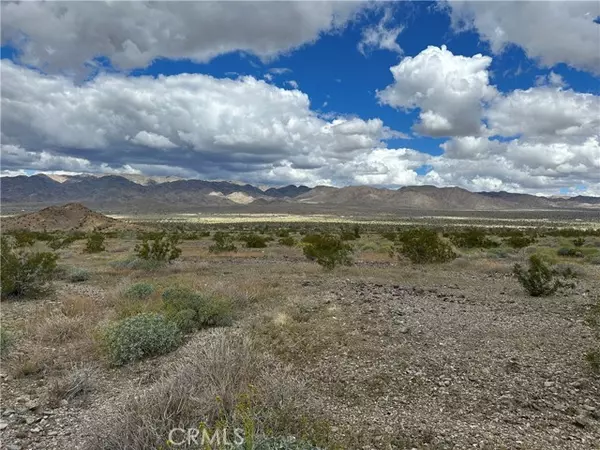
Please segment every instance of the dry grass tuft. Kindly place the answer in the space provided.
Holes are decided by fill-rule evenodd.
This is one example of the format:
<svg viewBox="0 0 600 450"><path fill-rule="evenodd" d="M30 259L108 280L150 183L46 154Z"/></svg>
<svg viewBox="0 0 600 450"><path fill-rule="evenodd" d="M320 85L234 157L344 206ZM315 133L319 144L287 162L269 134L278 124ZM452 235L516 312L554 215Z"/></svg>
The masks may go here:
<svg viewBox="0 0 600 450"><path fill-rule="evenodd" d="M95 428L97 432L86 448L96 450L141 449L165 447L170 429L175 427L192 428L202 421L210 427L218 421L233 426L247 425L249 415L255 435L263 433L266 427L280 433L298 431L300 407L305 411L309 410L304 403L307 397L303 392L302 386L271 359L260 353L248 339L235 335L226 335L221 329L204 335L186 347L175 363L172 372L165 376L144 392L130 398L109 417L100 418L103 425ZM308 421L301 421L305 428Z"/></svg>
<svg viewBox="0 0 600 450"><path fill-rule="evenodd" d="M65 376L54 381L49 388L48 397L49 404L54 407L58 406L61 400L65 400L69 402L77 398L83 398L93 390L93 379L95 372L91 366L83 365L73 365Z"/></svg>
<svg viewBox="0 0 600 450"><path fill-rule="evenodd" d="M33 326L32 335L33 340L41 343L55 345L64 343L75 340L80 339L86 335L88 319L81 315L73 317L67 316L61 313L57 313L45 318Z"/></svg>

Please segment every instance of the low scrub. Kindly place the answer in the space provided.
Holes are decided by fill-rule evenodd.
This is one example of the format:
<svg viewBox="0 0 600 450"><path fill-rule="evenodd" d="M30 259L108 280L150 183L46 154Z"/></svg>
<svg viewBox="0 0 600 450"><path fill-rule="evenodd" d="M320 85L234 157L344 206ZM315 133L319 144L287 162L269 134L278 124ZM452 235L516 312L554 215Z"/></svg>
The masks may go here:
<svg viewBox="0 0 600 450"><path fill-rule="evenodd" d="M331 270L340 265L348 266L352 264L352 260L351 256L354 249L351 246L338 237L331 235L309 235L302 240L307 243L303 249L304 254L308 259L316 262L327 270Z"/></svg>
<svg viewBox="0 0 600 450"><path fill-rule="evenodd" d="M135 300L145 300L149 298L155 291L154 287L150 283L139 282L131 285L124 290L122 294L128 299Z"/></svg>
<svg viewBox="0 0 600 450"><path fill-rule="evenodd" d="M146 313L126 318L109 325L100 333L100 343L103 351L111 364L118 366L153 356L165 354L177 348L181 342L181 334L176 325L160 314Z"/></svg>
<svg viewBox="0 0 600 450"><path fill-rule="evenodd" d="M72 269L67 273L67 277L68 281L75 283L80 282L84 282L89 280L91 276L89 272L85 269L77 268L73 269Z"/></svg>
<svg viewBox="0 0 600 450"><path fill-rule="evenodd" d="M241 241L245 242L245 246L248 248L263 248L267 247L267 238L263 236L255 234L245 234L240 237Z"/></svg>
<svg viewBox="0 0 600 450"><path fill-rule="evenodd" d="M279 239L278 243L281 245L289 247L292 247L296 245L296 242L294 238L290 236L286 236L288 237L283 237Z"/></svg>
<svg viewBox="0 0 600 450"><path fill-rule="evenodd" d="M184 332L191 332L195 330L207 327L214 327L231 325L233 318L231 302L227 298L196 292L186 288L177 287L168 289L163 292L162 297L164 304L164 309L166 317L173 321Z"/></svg>
<svg viewBox="0 0 600 450"><path fill-rule="evenodd" d="M557 250L557 255L563 257L572 257L583 258L584 254L580 251L574 248L561 248Z"/></svg>
<svg viewBox="0 0 600 450"><path fill-rule="evenodd" d="M2 297L29 298L38 297L50 293L52 289L51 280L53 279L57 265L57 255L51 252L33 252L14 249L6 238L2 236L1 243L0 284Z"/></svg>
<svg viewBox="0 0 600 450"><path fill-rule="evenodd" d="M12 334L4 327L0 326L0 358L5 357L8 355L13 345L14 341Z"/></svg>
<svg viewBox="0 0 600 450"><path fill-rule="evenodd" d="M537 241L534 237L521 234L517 234L509 237L505 240L505 243L512 248L519 249L527 247L535 243Z"/></svg>
<svg viewBox="0 0 600 450"><path fill-rule="evenodd" d="M96 232L92 232L88 237L86 242L85 251L87 253L97 253L105 251L104 242L105 238L103 234Z"/></svg>
<svg viewBox="0 0 600 450"><path fill-rule="evenodd" d="M136 244L134 250L138 259L163 263L170 262L177 258L181 255L181 249L177 246L179 242L179 235L174 233L172 234L161 233L151 240L146 238L143 239L141 243Z"/></svg>
<svg viewBox="0 0 600 450"><path fill-rule="evenodd" d="M213 238L214 244L209 247L209 252L214 253L229 252L236 251L237 249L230 234L225 232L219 232L214 232Z"/></svg>
<svg viewBox="0 0 600 450"><path fill-rule="evenodd" d="M538 255L530 255L529 262L529 267L526 269L519 264L515 264L513 271L520 283L531 296L535 297L552 295L561 286L560 281L556 279L555 274L548 264Z"/></svg>
<svg viewBox="0 0 600 450"><path fill-rule="evenodd" d="M485 231L477 228L472 228L462 231L456 231L448 234L450 241L456 246L460 248L470 249L479 248L486 249L498 247L500 244L488 238Z"/></svg>
<svg viewBox="0 0 600 450"><path fill-rule="evenodd" d="M316 408L307 389L282 367L260 351L251 341L235 336L230 337L215 333L202 340L191 343L173 365L170 371L144 392L131 396L105 416L98 417L98 425L91 427L93 433L85 448L92 450L143 450L153 448L167 448L175 444L167 444L170 430L177 428L195 428L209 432L217 427L227 428L229 441L234 442L233 429L240 429L245 442L239 446L228 446L222 442L200 445L201 433L194 448L283 449L314 449L308 442L313 441L323 448L331 448L329 426L313 412ZM297 436L297 439L285 439L277 436Z"/></svg>
<svg viewBox="0 0 600 450"><path fill-rule="evenodd" d="M428 263L441 263L448 262L456 258L457 254L453 250L451 245L445 240L434 230L419 228L415 228L399 233L395 247L395 251L397 254L408 258L411 262L419 264Z"/></svg>

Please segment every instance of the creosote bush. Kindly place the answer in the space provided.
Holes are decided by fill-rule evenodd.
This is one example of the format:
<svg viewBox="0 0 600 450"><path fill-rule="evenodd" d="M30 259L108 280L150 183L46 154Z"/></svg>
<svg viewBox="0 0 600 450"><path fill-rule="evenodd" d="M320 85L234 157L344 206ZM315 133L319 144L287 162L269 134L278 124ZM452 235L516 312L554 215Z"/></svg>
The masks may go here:
<svg viewBox="0 0 600 450"><path fill-rule="evenodd" d="M552 295L561 285L559 280L555 279L555 275L553 271L545 261L538 255L530 255L529 262L529 267L526 269L519 264L515 264L513 271L520 283L531 296L535 297Z"/></svg>
<svg viewBox="0 0 600 450"><path fill-rule="evenodd" d="M574 246L577 247L582 247L585 243L585 238L583 237L578 237L572 241Z"/></svg>
<svg viewBox="0 0 600 450"><path fill-rule="evenodd" d="M15 250L6 237L2 237L1 244L0 284L2 297L31 298L47 294L52 291L51 281L54 277L58 259L57 255L51 252L34 252L19 250Z"/></svg>
<svg viewBox="0 0 600 450"><path fill-rule="evenodd" d="M352 264L352 260L351 256L353 251L353 247L345 242L339 237L325 234L326 235L308 235L302 240L306 243L303 249L304 255L310 260L315 261L327 270L332 270L338 265L343 265L348 266Z"/></svg>
<svg viewBox="0 0 600 450"><path fill-rule="evenodd" d="M214 244L209 247L209 252L214 253L226 252L237 251L236 247L234 244L233 239L229 233L219 231L214 233L213 238Z"/></svg>
<svg viewBox="0 0 600 450"><path fill-rule="evenodd" d="M536 242L536 238L529 236L516 234L516 235L511 236L506 239L506 244L513 248L518 249L524 248Z"/></svg>
<svg viewBox="0 0 600 450"><path fill-rule="evenodd" d="M263 236L255 234L246 234L241 236L240 240L244 242L247 248L263 248L267 247L267 239Z"/></svg>
<svg viewBox="0 0 600 450"><path fill-rule="evenodd" d="M286 236L288 237L283 237L279 239L278 243L281 245L289 247L291 247L295 246L296 242L294 238L290 236Z"/></svg>
<svg viewBox="0 0 600 450"><path fill-rule="evenodd" d="M449 239L455 246L468 249L477 248L482 248L486 249L498 247L498 243L488 238L485 231L477 228L472 228L461 231L456 231L449 233Z"/></svg>
<svg viewBox="0 0 600 450"><path fill-rule="evenodd" d="M136 244L134 250L138 258L148 261L165 262L170 262L181 255L181 249L177 245L179 242L179 238L178 234L167 234L163 232L155 235L153 239L149 239L145 235L141 243Z"/></svg>
<svg viewBox="0 0 600 450"><path fill-rule="evenodd" d="M181 334L176 324L169 321L162 315L153 313L144 313L115 322L107 326L100 334L100 341L101 347L110 362L114 365L119 366L148 357L160 355L170 352L179 346L181 342Z"/></svg>
<svg viewBox="0 0 600 450"><path fill-rule="evenodd" d="M88 237L86 243L85 252L90 253L97 253L101 252L105 250L104 243L105 238L103 234L96 232L92 232Z"/></svg>
<svg viewBox="0 0 600 450"><path fill-rule="evenodd" d="M426 263L442 263L450 261L457 257L451 246L446 240L442 239L435 230L420 228L415 228L399 233L395 247L396 253L408 258L411 262L419 264Z"/></svg>
<svg viewBox="0 0 600 450"><path fill-rule="evenodd" d="M162 295L166 317L174 322L184 332L191 332L198 329L209 327L230 326L233 320L232 307L230 299L204 293L196 292L190 289L179 287L166 289Z"/></svg>
<svg viewBox="0 0 600 450"><path fill-rule="evenodd" d="M583 258L584 256L582 252L576 249L572 248L561 248L557 250L557 254L558 256L567 257L572 257Z"/></svg>

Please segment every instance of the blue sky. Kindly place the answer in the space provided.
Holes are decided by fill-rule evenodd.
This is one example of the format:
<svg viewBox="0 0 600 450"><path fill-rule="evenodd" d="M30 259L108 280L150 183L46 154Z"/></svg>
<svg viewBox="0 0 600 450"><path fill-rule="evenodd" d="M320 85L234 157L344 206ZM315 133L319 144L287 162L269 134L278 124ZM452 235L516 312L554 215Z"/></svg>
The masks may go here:
<svg viewBox="0 0 600 450"><path fill-rule="evenodd" d="M196 3L158 4L157 8L121 3L106 6L101 2L53 2L49 5L3 5L2 172L6 174L45 172L88 172L131 173L237 180L263 184L367 184L390 187L412 184L456 185L475 190L501 190L538 193L600 193L600 102L600 25L593 21L600 13L597 3L452 2L336 3ZM141 29L128 29L126 19L136 18ZM26 92L18 92L18 83L27 84Z"/></svg>

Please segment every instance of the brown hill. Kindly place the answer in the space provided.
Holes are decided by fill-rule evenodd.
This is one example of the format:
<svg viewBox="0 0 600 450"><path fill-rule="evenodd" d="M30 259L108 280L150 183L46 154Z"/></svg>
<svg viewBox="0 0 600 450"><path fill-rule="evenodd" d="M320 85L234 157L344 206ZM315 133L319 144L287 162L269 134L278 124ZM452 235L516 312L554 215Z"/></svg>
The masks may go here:
<svg viewBox="0 0 600 450"><path fill-rule="evenodd" d="M7 217L2 219L2 230L25 229L32 231L91 231L95 229L105 231L117 229L127 228L128 224L96 212L78 203L70 203L65 205L48 207L36 212L24 214L12 217Z"/></svg>

